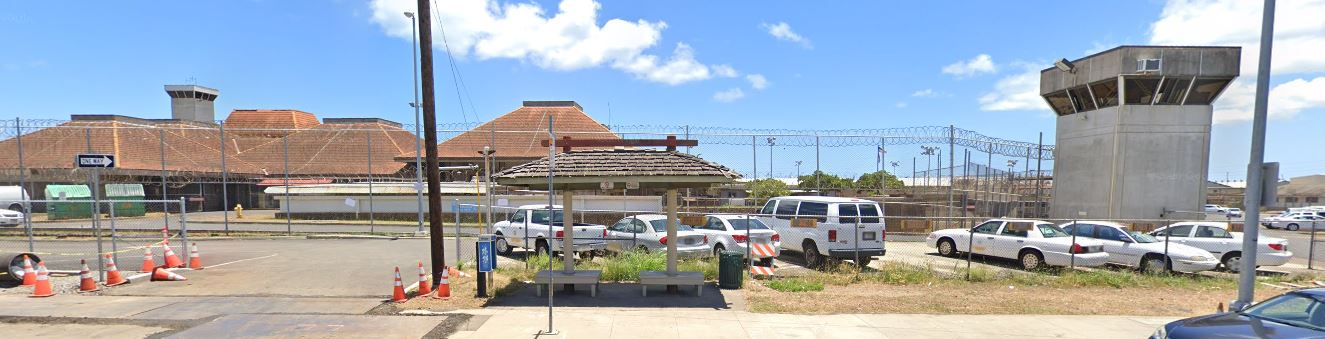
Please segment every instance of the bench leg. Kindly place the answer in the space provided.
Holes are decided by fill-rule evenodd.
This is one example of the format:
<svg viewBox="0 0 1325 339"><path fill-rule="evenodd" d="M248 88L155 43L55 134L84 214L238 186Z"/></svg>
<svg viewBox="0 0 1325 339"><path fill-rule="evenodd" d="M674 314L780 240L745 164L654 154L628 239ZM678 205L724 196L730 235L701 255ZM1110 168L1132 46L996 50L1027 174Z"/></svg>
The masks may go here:
<svg viewBox="0 0 1325 339"><path fill-rule="evenodd" d="M536 297L541 297L543 290L543 286L537 285L535 287L536 295Z"/></svg>
<svg viewBox="0 0 1325 339"><path fill-rule="evenodd" d="M704 285L702 284L698 285L696 285L697 287L696 296L698 297L702 297L702 293Z"/></svg>
<svg viewBox="0 0 1325 339"><path fill-rule="evenodd" d="M647 285L641 285L642 289L642 295L643 297L647 297Z"/></svg>
<svg viewBox="0 0 1325 339"><path fill-rule="evenodd" d="M596 297L597 290L598 288L598 284L594 284L590 286L591 290L591 297Z"/></svg>

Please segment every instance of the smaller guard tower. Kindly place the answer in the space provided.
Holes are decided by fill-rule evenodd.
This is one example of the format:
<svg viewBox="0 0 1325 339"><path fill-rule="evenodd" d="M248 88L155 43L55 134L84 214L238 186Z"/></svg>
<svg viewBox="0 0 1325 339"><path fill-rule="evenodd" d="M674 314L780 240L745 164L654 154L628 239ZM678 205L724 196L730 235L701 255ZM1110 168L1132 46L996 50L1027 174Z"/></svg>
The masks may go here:
<svg viewBox="0 0 1325 339"><path fill-rule="evenodd" d="M1173 211L1199 211L1205 200L1213 109L1212 104L1239 73L1241 48L1237 47L1122 46L1072 61L1061 60L1041 72L1040 94L1057 115L1053 195L1050 218L1076 218L1081 211L1093 219L1158 219ZM1180 214L1173 217L1192 217Z"/></svg>
<svg viewBox="0 0 1325 339"><path fill-rule="evenodd" d="M219 90L195 85L165 85L165 90L171 98L172 119L211 123L215 123L214 102L219 95Z"/></svg>

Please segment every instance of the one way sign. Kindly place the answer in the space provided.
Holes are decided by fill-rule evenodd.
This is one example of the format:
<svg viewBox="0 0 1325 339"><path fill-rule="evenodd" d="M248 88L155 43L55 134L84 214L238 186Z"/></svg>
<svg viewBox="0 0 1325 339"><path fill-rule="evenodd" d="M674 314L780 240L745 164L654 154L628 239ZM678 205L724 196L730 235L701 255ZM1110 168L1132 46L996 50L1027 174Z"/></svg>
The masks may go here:
<svg viewBox="0 0 1325 339"><path fill-rule="evenodd" d="M80 168L113 168L115 163L115 156L107 154L79 154L76 158L76 165Z"/></svg>

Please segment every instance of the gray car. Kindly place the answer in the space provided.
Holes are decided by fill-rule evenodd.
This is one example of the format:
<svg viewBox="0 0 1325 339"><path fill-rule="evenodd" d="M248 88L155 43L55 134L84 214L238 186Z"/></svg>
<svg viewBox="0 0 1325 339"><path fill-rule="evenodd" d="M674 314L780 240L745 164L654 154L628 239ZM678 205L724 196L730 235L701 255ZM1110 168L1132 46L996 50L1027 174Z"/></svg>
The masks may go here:
<svg viewBox="0 0 1325 339"><path fill-rule="evenodd" d="M649 252L666 251L667 243L673 239L667 239L666 216L655 214L644 214L624 218L608 227L607 251L620 253L638 250ZM711 254L707 236L694 230L691 226L682 224L678 221L677 243L678 257L704 257Z"/></svg>

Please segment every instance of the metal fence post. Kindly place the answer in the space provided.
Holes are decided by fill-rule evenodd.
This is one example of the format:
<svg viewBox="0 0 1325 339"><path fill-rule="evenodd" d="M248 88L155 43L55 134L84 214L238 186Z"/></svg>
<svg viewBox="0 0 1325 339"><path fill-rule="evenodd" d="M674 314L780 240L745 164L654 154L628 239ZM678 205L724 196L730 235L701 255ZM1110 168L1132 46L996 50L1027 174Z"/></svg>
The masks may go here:
<svg viewBox="0 0 1325 339"><path fill-rule="evenodd" d="M20 187L23 192L23 196L21 197L24 201L23 205L24 211L23 210L25 228L27 239L29 252L35 252L34 246L33 231L31 222L32 206L30 200L32 200L30 188L26 180L26 169L25 165L22 138L22 119L15 117L17 151L18 153L17 159L20 172Z"/></svg>
<svg viewBox="0 0 1325 339"><path fill-rule="evenodd" d="M1039 218L1043 215L1042 206L1043 177L1044 177L1042 170L1043 150L1043 132L1040 132L1036 152L1036 186L1035 213L1034 218Z"/></svg>
<svg viewBox="0 0 1325 339"><path fill-rule="evenodd" d="M110 242L112 250L110 254L112 255L113 261L118 263L117 236L117 218L115 210L114 203L112 203L109 210L110 224L111 229ZM104 270L105 266L102 262L102 271L103 269L102 277L104 282ZM97 257L104 258L104 254L99 254Z"/></svg>
<svg viewBox="0 0 1325 339"><path fill-rule="evenodd" d="M375 225L375 216L374 211L375 207L373 190L374 186L373 163L373 131L367 131L367 162L368 170L367 168L368 182L368 201L370 225Z"/></svg>
<svg viewBox="0 0 1325 339"><path fill-rule="evenodd" d="M283 154L284 186L284 203L287 225L287 234L292 234L292 208L293 202L289 193L290 191L290 179L289 156L289 151L288 134L282 138L283 144Z"/></svg>
<svg viewBox="0 0 1325 339"><path fill-rule="evenodd" d="M949 125L949 166L953 168L949 168L949 180L948 185L947 203L946 207L947 211L946 215L949 219L954 216L954 212L952 209L953 201L954 203L953 191L955 180L955 125ZM942 170L940 166L940 177Z"/></svg>
<svg viewBox="0 0 1325 339"><path fill-rule="evenodd" d="M458 198L455 198L453 206L453 211L452 211L455 216L455 259L457 263L462 262L461 257L461 243L460 236L461 228L460 203Z"/></svg>
<svg viewBox="0 0 1325 339"><path fill-rule="evenodd" d="M221 209L223 213L223 223L224 231L229 234L229 228L228 189L227 185L228 179L228 173L225 152L225 127L224 123L219 124L220 142L220 146L219 150L221 171L221 186L222 190L221 205Z"/></svg>
<svg viewBox="0 0 1325 339"><path fill-rule="evenodd" d="M1314 269L1314 264L1313 266L1314 258L1314 251L1316 240L1315 241L1316 233L1316 221L1312 221L1310 236L1309 244L1308 267L1309 270ZM1244 223L1244 229L1246 226L1244 221Z"/></svg>
<svg viewBox="0 0 1325 339"><path fill-rule="evenodd" d="M971 276L971 272L972 266L971 266L974 249L973 247L974 231L975 227L979 226L973 226L968 229L968 244L966 260L967 267L966 270L966 280L970 282Z"/></svg>
<svg viewBox="0 0 1325 339"><path fill-rule="evenodd" d="M184 197L179 197L180 205L180 213L179 230L182 244L181 245L181 253L188 253L187 221L187 210Z"/></svg>

